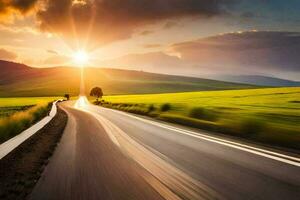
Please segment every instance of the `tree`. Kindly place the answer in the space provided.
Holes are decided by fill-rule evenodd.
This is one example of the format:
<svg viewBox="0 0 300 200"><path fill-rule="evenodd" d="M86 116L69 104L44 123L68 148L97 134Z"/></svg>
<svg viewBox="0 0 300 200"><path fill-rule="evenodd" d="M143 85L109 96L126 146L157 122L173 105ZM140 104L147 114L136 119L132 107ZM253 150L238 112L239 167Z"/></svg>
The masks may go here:
<svg viewBox="0 0 300 200"><path fill-rule="evenodd" d="M65 98L68 100L70 99L70 95L69 94L65 94L64 97Z"/></svg>
<svg viewBox="0 0 300 200"><path fill-rule="evenodd" d="M98 102L98 98L102 98L103 94L102 89L98 87L94 87L90 92L90 96L92 96L96 97L96 101Z"/></svg>

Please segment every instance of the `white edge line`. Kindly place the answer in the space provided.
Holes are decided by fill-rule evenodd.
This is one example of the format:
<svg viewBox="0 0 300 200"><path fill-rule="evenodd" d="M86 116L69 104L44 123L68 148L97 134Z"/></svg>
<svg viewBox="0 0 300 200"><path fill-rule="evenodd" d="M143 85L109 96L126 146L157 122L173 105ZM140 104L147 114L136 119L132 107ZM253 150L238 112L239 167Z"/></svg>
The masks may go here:
<svg viewBox="0 0 300 200"><path fill-rule="evenodd" d="M300 167L300 160L299 158L290 156L275 152L243 144L211 136L208 136L203 134L188 130L186 130L168 125L162 124L158 122L153 121L146 119L141 118L136 116L125 113L125 112L107 108L103 109L108 109L113 111L114 112L120 113L124 115L129 116L136 119L167 129L174 131L197 138L220 144L227 146L244 151L258 155L272 159L299 167Z"/></svg>
<svg viewBox="0 0 300 200"><path fill-rule="evenodd" d="M48 116L45 117L36 123L34 125L23 131L19 134L3 143L0 146L0 160L12 151L29 138L41 129L47 124L51 121L52 118L56 115L57 111L56 103L61 100L56 100L58 101L53 102L51 110Z"/></svg>

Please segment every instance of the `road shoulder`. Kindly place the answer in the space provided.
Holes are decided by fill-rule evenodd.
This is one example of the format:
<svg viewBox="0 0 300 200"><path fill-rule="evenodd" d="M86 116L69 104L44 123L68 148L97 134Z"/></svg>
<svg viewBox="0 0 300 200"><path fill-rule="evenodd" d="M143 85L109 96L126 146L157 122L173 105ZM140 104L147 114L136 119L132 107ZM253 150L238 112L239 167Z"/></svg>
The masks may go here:
<svg viewBox="0 0 300 200"><path fill-rule="evenodd" d="M25 199L27 195L31 192L44 169L48 162L52 154L60 139L67 122L67 116L65 112L59 108L57 114L48 124L6 156L0 160L0 199Z"/></svg>

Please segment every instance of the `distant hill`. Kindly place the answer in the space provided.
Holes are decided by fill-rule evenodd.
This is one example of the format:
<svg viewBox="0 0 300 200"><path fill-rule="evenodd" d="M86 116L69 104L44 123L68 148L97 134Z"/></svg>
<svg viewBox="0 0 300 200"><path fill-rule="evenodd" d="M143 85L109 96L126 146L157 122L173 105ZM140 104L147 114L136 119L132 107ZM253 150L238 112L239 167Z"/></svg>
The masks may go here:
<svg viewBox="0 0 300 200"><path fill-rule="evenodd" d="M99 86L103 88L105 94L130 94L180 92L189 91L212 90L239 89L244 88L252 88L255 86L206 79L158 74L150 73L139 71L126 70L103 68L85 68L85 84L88 92L93 86ZM0 61L0 97L17 96L47 96L62 95L69 92L72 95L78 95L79 91L80 70L78 68L70 67L38 68L34 68L21 64L4 61Z"/></svg>
<svg viewBox="0 0 300 200"><path fill-rule="evenodd" d="M300 86L300 82L277 78L275 77L264 76L254 75L238 75L234 76L228 75L224 75L226 76L219 76L221 77L217 79L227 81L238 83L250 84L264 86L278 86L287 87Z"/></svg>

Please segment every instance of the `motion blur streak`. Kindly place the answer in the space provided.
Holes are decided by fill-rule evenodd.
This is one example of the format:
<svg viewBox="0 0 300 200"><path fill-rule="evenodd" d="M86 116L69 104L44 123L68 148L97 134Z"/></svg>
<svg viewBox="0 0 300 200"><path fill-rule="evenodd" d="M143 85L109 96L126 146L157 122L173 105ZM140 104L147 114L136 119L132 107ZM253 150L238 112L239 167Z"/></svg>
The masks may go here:
<svg viewBox="0 0 300 200"><path fill-rule="evenodd" d="M87 111L95 117L101 124L109 135L113 135L115 137L110 137L113 141L117 140L116 144L121 144L120 147L123 152L132 158L144 168L161 181L165 185L177 193L184 199L221 199L221 197L218 197L217 193L203 184L195 180L194 179L157 156L146 148L151 148L149 147L145 147L132 139L123 131L118 127L103 117L92 112L93 109L91 105ZM171 199L175 199L173 196Z"/></svg>
<svg viewBox="0 0 300 200"><path fill-rule="evenodd" d="M156 189L160 189L157 191L166 199L170 199L174 200L181 199L170 191L176 191L180 197L183 197L183 199L221 199L221 197L218 197L217 193L211 189L190 177L180 170L176 168L157 156L145 147L132 139L123 131L118 127L105 118L95 112L94 106L90 104L85 96L80 96L75 105L75 108L79 109L88 113L92 115L99 121L114 144L116 144L125 154L133 159L145 169L162 182L156 181L155 184L148 179L144 176L145 180ZM165 184L168 188L164 187ZM167 189L170 188L171 190Z"/></svg>

